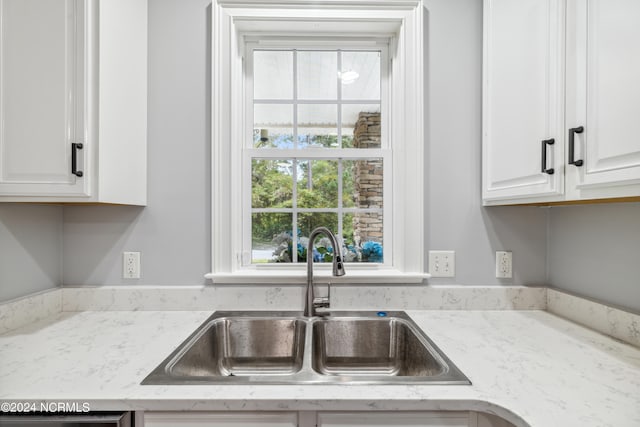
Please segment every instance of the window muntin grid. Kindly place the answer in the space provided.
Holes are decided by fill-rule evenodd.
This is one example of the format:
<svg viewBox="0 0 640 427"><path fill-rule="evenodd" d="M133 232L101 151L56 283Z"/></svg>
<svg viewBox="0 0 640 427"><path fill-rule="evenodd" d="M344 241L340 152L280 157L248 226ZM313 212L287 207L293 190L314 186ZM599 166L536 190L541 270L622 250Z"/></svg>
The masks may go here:
<svg viewBox="0 0 640 427"><path fill-rule="evenodd" d="M285 75L285 81L292 75L291 92L286 87L280 92L252 87L253 81L247 86L249 94L247 111L254 113L248 122L252 129L245 148L245 164L249 165L248 175L253 176L255 161L274 161L291 170L291 198L289 203L272 206L254 202L251 191L250 201L245 211L246 227L250 231L245 234L244 245L254 255L254 228L259 215L290 215L291 227L287 231L290 235L290 262L305 261L299 258L297 249L300 242L305 243L303 233L305 225L300 223L312 215L336 218L337 225L334 230L339 237L350 227L344 220L353 221L354 216L361 216L365 220L382 223L384 232L375 240L384 246L384 260L377 258L373 262L391 264L391 251L390 208L381 201L361 207L344 199L344 167L359 162L377 162L384 166L381 187L383 196L389 198L391 155L385 131L384 90L385 83L386 49L360 50L330 49L261 49L253 47L248 63L248 73L256 82L268 80L258 74L251 73L255 65L254 55L260 56L267 52L284 59L285 67L280 66L279 73ZM303 165L319 161L333 161L337 166L336 176L337 192L335 203L324 206L302 203L299 195L308 191L299 187L301 180L299 169ZM378 80L372 96L345 96L341 79L344 77L343 58L348 57L353 63L353 58L377 56L376 71L367 70ZM346 123L345 117L359 110L374 113L380 113L379 142L375 148L353 148L352 137L353 132ZM300 72L308 73L310 59L315 53L326 58L335 54L335 69L324 67L324 74L335 74L335 83L325 92L300 90ZM255 123L267 114L271 114L272 128ZM313 123L309 117L331 117L335 120ZM250 263L255 264L258 260L252 254ZM278 93L291 94L291 97L274 95ZM270 93L270 97L258 97L266 93ZM318 79L328 81L325 75ZM303 71L299 65L306 67L307 71ZM329 138L333 143L327 145ZM317 142L324 139L324 144Z"/></svg>

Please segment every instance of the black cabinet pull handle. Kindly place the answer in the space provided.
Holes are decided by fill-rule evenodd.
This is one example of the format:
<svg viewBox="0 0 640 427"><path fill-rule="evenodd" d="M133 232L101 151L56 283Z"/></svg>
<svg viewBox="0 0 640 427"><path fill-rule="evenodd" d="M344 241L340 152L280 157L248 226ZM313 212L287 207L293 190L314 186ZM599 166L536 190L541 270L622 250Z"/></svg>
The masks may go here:
<svg viewBox="0 0 640 427"><path fill-rule="evenodd" d="M581 125L578 127L569 129L569 145L568 149L569 153L568 155L569 159L568 158L568 163L579 167L583 165L583 160L574 160L575 138L575 134L583 133L584 129Z"/></svg>
<svg viewBox="0 0 640 427"><path fill-rule="evenodd" d="M547 168L547 145L552 145L556 142L555 141L552 137L552 139L544 140L542 142L541 159L541 172L544 173L551 175L555 173L554 168Z"/></svg>
<svg viewBox="0 0 640 427"><path fill-rule="evenodd" d="M72 147L71 170L72 168L71 173L76 176L78 177L82 177L83 176L83 172L77 170L77 150L83 149L83 144L81 143L72 143Z"/></svg>

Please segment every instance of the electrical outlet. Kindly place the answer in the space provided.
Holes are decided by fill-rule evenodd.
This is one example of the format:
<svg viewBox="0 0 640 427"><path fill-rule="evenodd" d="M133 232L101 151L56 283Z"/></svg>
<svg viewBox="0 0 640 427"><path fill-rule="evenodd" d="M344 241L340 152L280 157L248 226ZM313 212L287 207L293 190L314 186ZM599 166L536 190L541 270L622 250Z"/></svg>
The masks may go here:
<svg viewBox="0 0 640 427"><path fill-rule="evenodd" d="M512 251L496 251L496 278L512 278L513 271L512 270Z"/></svg>
<svg viewBox="0 0 640 427"><path fill-rule="evenodd" d="M123 278L128 279L140 279L140 252L123 252Z"/></svg>
<svg viewBox="0 0 640 427"><path fill-rule="evenodd" d="M455 251L429 251L429 266L431 277L455 277Z"/></svg>

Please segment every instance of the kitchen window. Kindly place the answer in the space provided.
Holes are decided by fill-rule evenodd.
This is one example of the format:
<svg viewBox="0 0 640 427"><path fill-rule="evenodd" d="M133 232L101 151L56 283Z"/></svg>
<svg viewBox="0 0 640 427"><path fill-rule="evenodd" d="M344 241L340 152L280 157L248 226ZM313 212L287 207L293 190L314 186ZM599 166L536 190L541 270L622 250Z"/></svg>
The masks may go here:
<svg viewBox="0 0 640 427"><path fill-rule="evenodd" d="M212 272L206 276L219 283L298 282L305 274L307 236L316 226L327 226L342 239L348 273L343 282L415 282L424 279L423 244L424 133L422 67L422 2L398 1L369 2L370 7L339 1L314 2L314 6L266 1L245 9L243 1L218 1L213 4L212 131ZM334 248L318 238L312 254L322 278L323 262L330 262Z"/></svg>
<svg viewBox="0 0 640 427"><path fill-rule="evenodd" d="M391 241L391 207L387 204L385 213L384 194L390 191L391 165L388 145L386 112L388 63L386 44L368 49L331 48L331 43L316 41L319 47L265 49L260 43L249 44L246 59L245 86L248 94L246 123L251 125L243 144L243 167L251 177L244 180L244 252L251 252L251 264L306 262L309 233L318 226L326 226L343 239L342 251L346 262L377 263L388 266L392 257L390 247L385 250L385 239ZM316 262L332 261L333 249L325 238L315 242L312 256Z"/></svg>

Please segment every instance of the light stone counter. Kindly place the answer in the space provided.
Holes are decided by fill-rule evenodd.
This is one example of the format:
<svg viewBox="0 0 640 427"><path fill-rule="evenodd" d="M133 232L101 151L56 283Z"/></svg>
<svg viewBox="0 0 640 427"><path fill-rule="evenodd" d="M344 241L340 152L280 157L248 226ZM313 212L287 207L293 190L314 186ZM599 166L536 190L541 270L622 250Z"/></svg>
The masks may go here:
<svg viewBox="0 0 640 427"><path fill-rule="evenodd" d="M63 313L0 335L0 401L70 401L89 402L92 410L369 410L471 410L493 413L519 426L544 427L640 427L640 350L543 311L407 311L417 323L473 382L473 386L351 386L347 385L265 386L140 386L141 380L212 313L203 311L122 311Z"/></svg>

